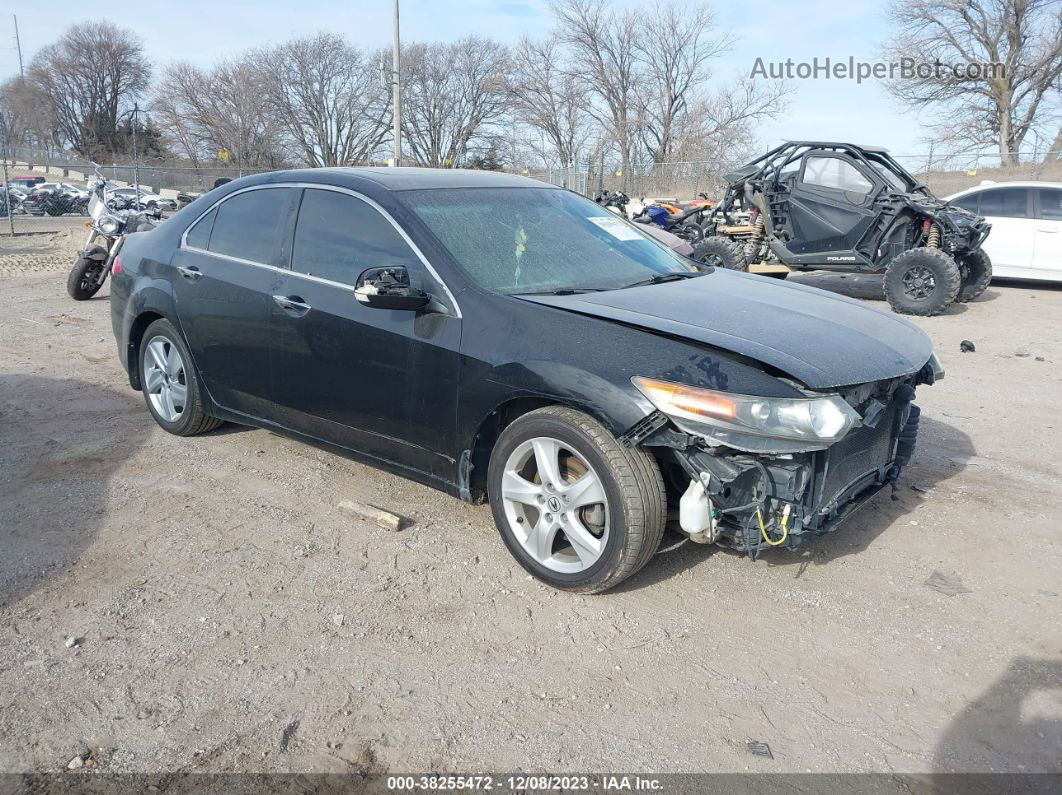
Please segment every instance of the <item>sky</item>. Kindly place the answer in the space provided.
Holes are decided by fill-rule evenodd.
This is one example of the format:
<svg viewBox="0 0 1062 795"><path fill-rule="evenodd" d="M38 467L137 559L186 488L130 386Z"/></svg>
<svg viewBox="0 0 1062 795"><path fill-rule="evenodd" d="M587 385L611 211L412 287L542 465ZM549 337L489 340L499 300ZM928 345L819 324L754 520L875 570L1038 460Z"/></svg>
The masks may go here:
<svg viewBox="0 0 1062 795"><path fill-rule="evenodd" d="M210 0L130 3L100 8L105 12L92 14L83 0L51 0L8 5L16 13L25 61L69 27L92 18L109 17L143 37L149 57L157 64L184 59L205 66L244 50L323 30L339 32L362 47L388 46L391 40L391 3L387 0ZM725 83L750 74L757 58L772 61L824 59L875 61L887 32L883 0L804 0L798 4L780 0L742 0L741 4L711 0L719 25L739 36L732 50L712 63L716 81ZM791 80L794 92L783 115L760 126L760 142L766 146L793 139L841 140L885 146L896 154L910 155L927 152L926 131L918 116L897 106L879 81ZM546 35L553 25L546 0L401 0L402 41L449 41L474 32L511 44L524 35ZM0 15L0 77L18 73L12 17ZM646 1L614 0L617 6L649 6Z"/></svg>

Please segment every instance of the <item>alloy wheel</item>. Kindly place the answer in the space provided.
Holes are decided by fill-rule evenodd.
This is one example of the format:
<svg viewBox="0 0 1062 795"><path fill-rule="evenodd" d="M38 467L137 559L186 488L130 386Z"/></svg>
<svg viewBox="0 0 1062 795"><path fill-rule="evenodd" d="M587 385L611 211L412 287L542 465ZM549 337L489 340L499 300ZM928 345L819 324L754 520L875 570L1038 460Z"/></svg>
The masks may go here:
<svg viewBox="0 0 1062 795"><path fill-rule="evenodd" d="M536 437L523 442L512 451L505 464L501 487L501 493L505 515L512 534L530 556L543 567L562 573L577 573L595 564L604 552L609 534L609 505L601 479L584 457L560 440L548 437Z"/></svg>
<svg viewBox="0 0 1062 795"><path fill-rule="evenodd" d="M169 423L173 423L180 419L187 405L188 391L187 376L184 362L176 345L166 337L156 336L149 341L144 350L144 388L152 407L160 418Z"/></svg>
<svg viewBox="0 0 1062 795"><path fill-rule="evenodd" d="M916 300L926 299L936 288L936 282L933 272L926 266L917 266L909 269L903 276L903 285L904 293L909 297Z"/></svg>

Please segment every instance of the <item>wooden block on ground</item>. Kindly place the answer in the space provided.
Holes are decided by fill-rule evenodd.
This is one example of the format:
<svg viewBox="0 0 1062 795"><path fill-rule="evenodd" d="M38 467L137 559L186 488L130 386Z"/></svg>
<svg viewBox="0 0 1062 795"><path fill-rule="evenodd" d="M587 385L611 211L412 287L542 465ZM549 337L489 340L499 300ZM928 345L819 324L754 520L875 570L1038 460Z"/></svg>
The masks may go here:
<svg viewBox="0 0 1062 795"><path fill-rule="evenodd" d="M341 501L337 507L339 511L374 523L392 532L397 532L401 530L403 525L403 518L397 515L370 505L353 501Z"/></svg>

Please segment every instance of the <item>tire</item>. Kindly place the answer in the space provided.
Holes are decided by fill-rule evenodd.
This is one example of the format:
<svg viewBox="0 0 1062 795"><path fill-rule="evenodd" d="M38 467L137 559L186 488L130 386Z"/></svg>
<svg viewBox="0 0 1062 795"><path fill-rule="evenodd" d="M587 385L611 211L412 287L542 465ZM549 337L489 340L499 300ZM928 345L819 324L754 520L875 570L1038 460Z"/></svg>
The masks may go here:
<svg viewBox="0 0 1062 795"><path fill-rule="evenodd" d="M189 352L181 335L169 320L159 319L151 324L144 333L138 354L138 363L141 387L149 411L157 423L167 432L180 436L192 436L212 430L223 423L219 420L210 416L206 412L197 374ZM154 343L160 343L162 362L168 365L165 372L157 365L160 360L153 357ZM172 351L176 351L178 368L170 357ZM169 391L171 399L168 406L163 393ZM160 385L158 393L154 390L155 383ZM183 397L179 392L183 386ZM165 378L161 384L158 378ZM180 411L175 411L179 403Z"/></svg>
<svg viewBox="0 0 1062 795"><path fill-rule="evenodd" d="M551 406L520 416L502 432L492 452L488 470L488 494L495 522L506 546L520 565L535 577L556 588L577 593L598 593L612 588L642 568L658 549L666 522L666 496L659 466L651 454L642 449L624 447L607 429L586 414L563 406ZM552 444L559 455L554 456L560 489L550 488L552 479L538 474L539 449L550 451ZM538 556L532 555L532 533L550 513L551 501L554 515L552 535L547 531ZM567 534L577 527L581 535L580 552ZM515 469L527 449L530 458L524 468ZM574 484L593 482L594 493L587 487L580 491ZM511 500L514 482L523 502ZM521 540L515 528L527 526L529 530ZM599 548L589 550L584 545L587 538ZM603 501L594 502L591 494L603 495ZM589 501L579 508L580 496ZM580 480L592 475L596 480Z"/></svg>
<svg viewBox="0 0 1062 795"><path fill-rule="evenodd" d="M961 277L962 280L956 302L963 303L975 300L983 294L991 282L992 276L992 266L989 256L982 248L959 257Z"/></svg>
<svg viewBox="0 0 1062 795"><path fill-rule="evenodd" d="M695 246L691 258L703 264L727 269L748 272L748 266L743 245L738 242L722 236L711 236L704 239Z"/></svg>
<svg viewBox="0 0 1062 795"><path fill-rule="evenodd" d="M688 221L668 231L695 245L704 239L704 233L700 226L694 222Z"/></svg>
<svg viewBox="0 0 1062 795"><path fill-rule="evenodd" d="M99 273L105 265L101 261L80 257L71 270L67 282L67 291L71 298L80 301L89 299L97 293L102 286L98 279Z"/></svg>
<svg viewBox="0 0 1062 795"><path fill-rule="evenodd" d="M894 258L887 266L884 281L885 296L893 310L902 314L925 316L937 315L946 310L955 300L960 288L961 278L959 267L955 260L940 249L920 247L906 251Z"/></svg>

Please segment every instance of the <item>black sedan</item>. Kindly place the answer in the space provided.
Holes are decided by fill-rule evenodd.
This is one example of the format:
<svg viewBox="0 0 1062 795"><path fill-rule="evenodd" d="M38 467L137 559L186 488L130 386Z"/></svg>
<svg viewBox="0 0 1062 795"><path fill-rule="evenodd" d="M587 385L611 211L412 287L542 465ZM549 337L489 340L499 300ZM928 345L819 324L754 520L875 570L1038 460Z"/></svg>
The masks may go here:
<svg viewBox="0 0 1062 795"><path fill-rule="evenodd" d="M489 500L502 540L524 568L555 587L587 593L609 589L644 566L658 548L670 508L676 509L679 529L695 542L723 544L754 556L773 546L795 547L810 536L833 530L849 512L896 478L913 451L918 422L915 388L943 375L926 335L904 320L837 295L746 274L698 266L590 200L528 179L489 172L368 168L276 172L235 180L194 201L152 232L131 235L115 263L111 307L122 362L158 424L178 436L203 433L225 421L267 428L349 453L471 501Z"/></svg>

